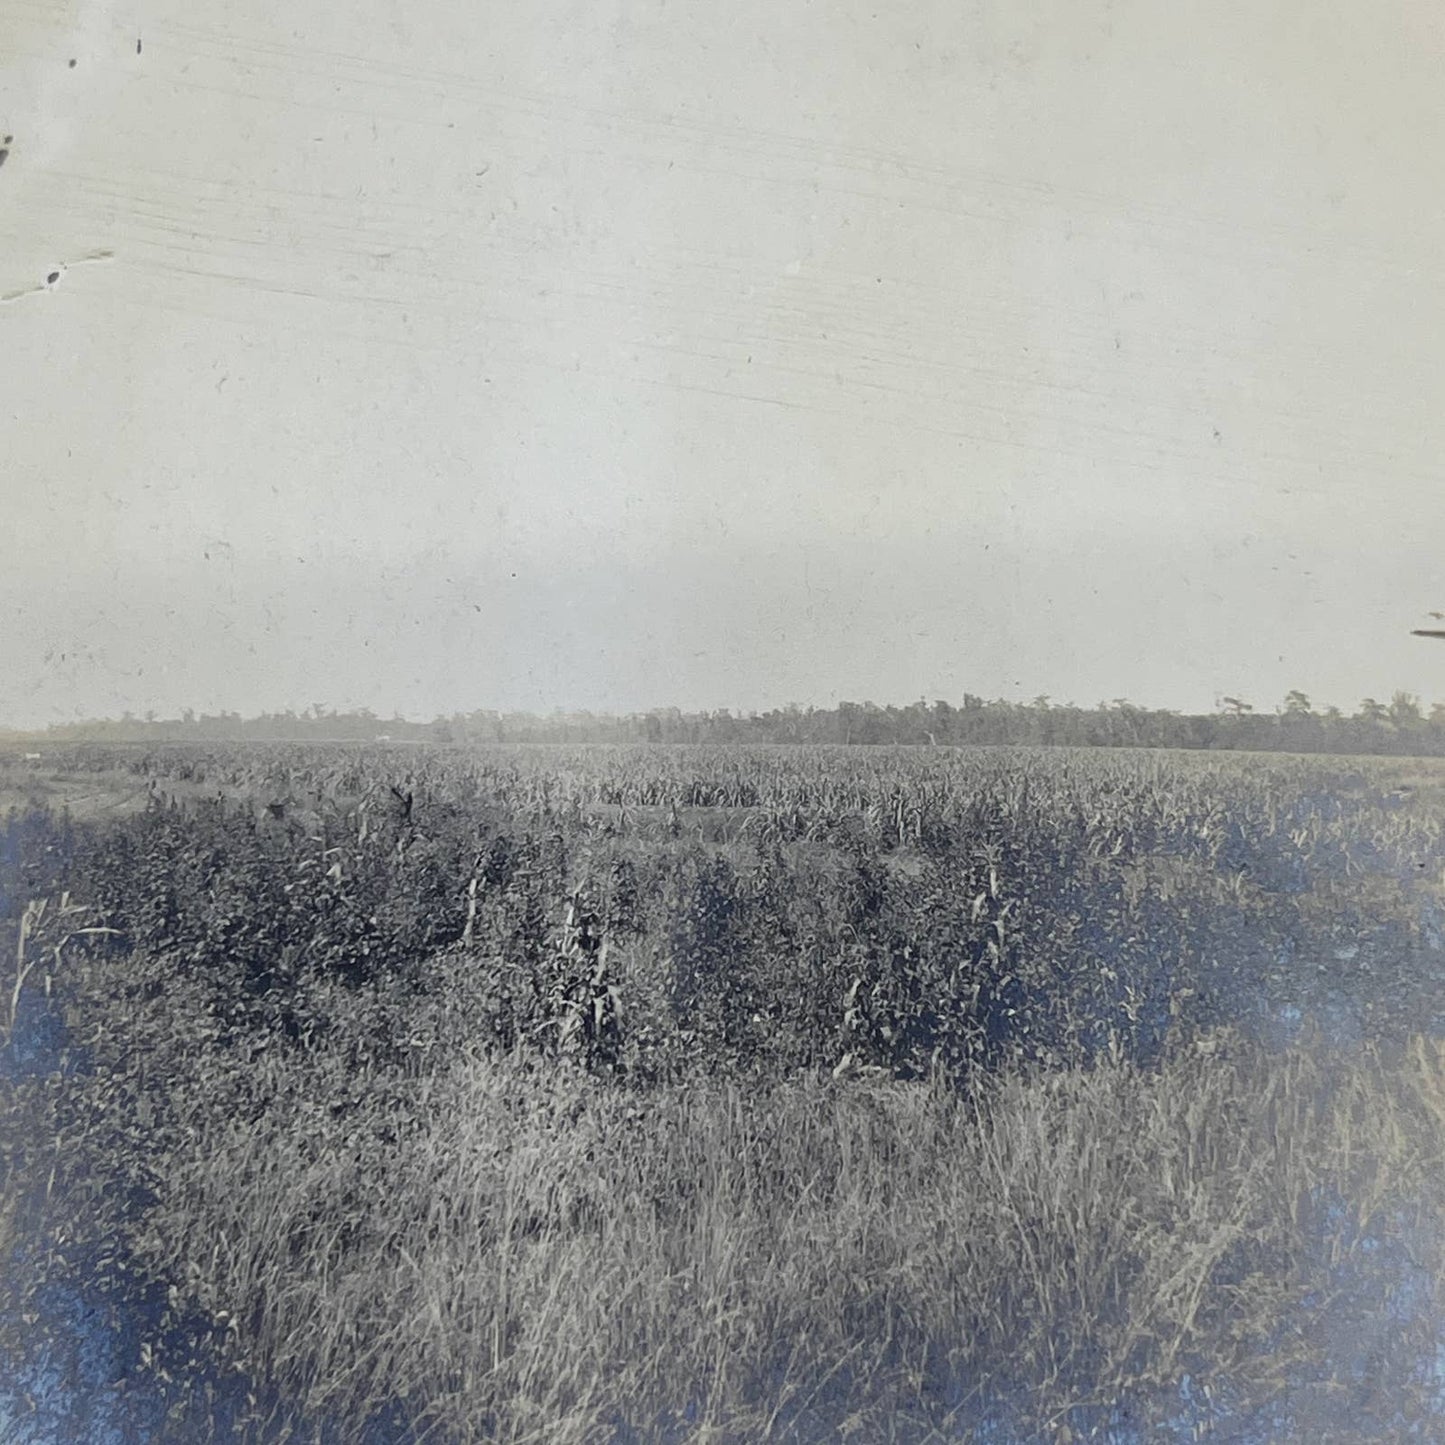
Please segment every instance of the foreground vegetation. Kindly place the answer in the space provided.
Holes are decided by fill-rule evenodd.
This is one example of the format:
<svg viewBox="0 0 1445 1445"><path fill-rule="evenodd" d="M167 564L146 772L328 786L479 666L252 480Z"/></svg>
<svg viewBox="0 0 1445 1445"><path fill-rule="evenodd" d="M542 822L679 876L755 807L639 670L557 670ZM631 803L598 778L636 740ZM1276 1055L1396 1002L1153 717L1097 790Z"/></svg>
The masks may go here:
<svg viewBox="0 0 1445 1445"><path fill-rule="evenodd" d="M5 991L1 1328L19 1437L277 1439L498 1440L1382 1438L1439 1428L1440 1169L1445 1165L1445 1053L1438 1042L1443 776L1420 764L1020 752L592 749L413 753L316 749L96 750L74 751L57 771L138 800L123 816L88 822L36 808L12 817L3 874L17 973Z"/></svg>

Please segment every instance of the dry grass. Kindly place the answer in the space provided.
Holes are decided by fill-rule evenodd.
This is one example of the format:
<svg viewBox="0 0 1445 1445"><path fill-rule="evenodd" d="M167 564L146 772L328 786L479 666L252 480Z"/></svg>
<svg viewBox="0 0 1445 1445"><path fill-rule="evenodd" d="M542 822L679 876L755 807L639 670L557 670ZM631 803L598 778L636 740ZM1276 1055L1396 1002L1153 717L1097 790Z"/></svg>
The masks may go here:
<svg viewBox="0 0 1445 1445"><path fill-rule="evenodd" d="M1354 1307L1390 1346L1379 1362L1371 1420L1384 1437L1439 1407L1426 1393L1433 1296L1388 1319L1383 1304L1413 1267L1391 1253L1405 1241L1438 1276L1440 1168L1445 1159L1445 1050L1418 1040L1402 1053L1329 1057L1318 1045L1271 1058L1226 1035L1210 1054L1191 1049L1150 1073L1119 1062L1086 1071L996 1080L962 1093L886 1083L800 1079L751 1093L727 1085L637 1094L474 1057L403 1089L373 1079L344 1121L331 1117L319 1075L300 1089L262 1080L262 1092L295 1101L250 1124L216 1117L166 1169L171 1186L148 1243L158 1267L184 1266L187 1294L214 1314L250 1375L345 1433L390 1406L447 1440L967 1439L989 1419L1032 1437L1067 1439L1122 1417L1160 1423L1190 1392L1196 1424L1227 1421L1276 1400L1275 1438L1303 1438L1302 1414L1335 1396L1352 1367L1328 1328Z"/></svg>

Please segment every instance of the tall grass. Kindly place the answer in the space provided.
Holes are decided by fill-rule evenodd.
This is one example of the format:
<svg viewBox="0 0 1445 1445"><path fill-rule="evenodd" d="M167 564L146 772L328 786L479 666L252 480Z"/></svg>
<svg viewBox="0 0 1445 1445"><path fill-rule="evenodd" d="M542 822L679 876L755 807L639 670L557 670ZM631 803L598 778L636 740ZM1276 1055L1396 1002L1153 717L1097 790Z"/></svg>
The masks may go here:
<svg viewBox="0 0 1445 1445"><path fill-rule="evenodd" d="M1375 1364L1373 1427L1388 1434L1442 1418L1430 1384L1434 1287L1411 1299L1401 1290L1439 1276L1445 1128L1445 1049L1433 1042L1329 1057L1318 1044L1271 1056L1225 1034L1210 1053L1183 1048L1153 1071L1118 1060L1085 1070L981 1079L962 1090L810 1076L747 1090L725 1083L635 1092L477 1055L410 1082L349 1080L354 1106L340 1118L326 1105L343 1076L313 1059L308 1081L271 1079L259 1119L198 1109L165 1169L170 1186L143 1246L158 1269L183 1263L189 1295L216 1320L229 1358L275 1397L351 1439L388 1411L431 1439L465 1441L966 1439L991 1425L1011 1438L1066 1439L1131 1418L1145 1439L1193 1400L1192 1427L1259 1425L1269 1438L1305 1438L1308 1421L1366 1344L1388 1345ZM1345 1348L1331 1332L1351 1308L1360 1318Z"/></svg>

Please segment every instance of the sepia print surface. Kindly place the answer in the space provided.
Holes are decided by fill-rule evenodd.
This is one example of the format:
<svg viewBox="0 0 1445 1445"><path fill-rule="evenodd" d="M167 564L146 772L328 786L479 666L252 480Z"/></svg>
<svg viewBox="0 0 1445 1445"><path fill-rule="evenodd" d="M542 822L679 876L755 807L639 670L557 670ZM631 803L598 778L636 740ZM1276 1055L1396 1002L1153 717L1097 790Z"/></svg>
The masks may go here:
<svg viewBox="0 0 1445 1445"><path fill-rule="evenodd" d="M1445 1439L1445 580L1445 285L1445 18L1430 4L1081 0L455 2L0 0L0 537L0 1441L351 1445L1401 1441Z"/></svg>

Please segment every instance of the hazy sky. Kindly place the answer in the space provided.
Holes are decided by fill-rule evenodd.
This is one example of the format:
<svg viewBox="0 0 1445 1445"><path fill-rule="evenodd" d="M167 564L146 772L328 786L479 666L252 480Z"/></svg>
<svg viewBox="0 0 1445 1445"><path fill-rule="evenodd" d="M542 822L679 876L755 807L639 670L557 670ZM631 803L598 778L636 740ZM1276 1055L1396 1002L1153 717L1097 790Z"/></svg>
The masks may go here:
<svg viewBox="0 0 1445 1445"><path fill-rule="evenodd" d="M1223 692L1273 707L1291 686L1345 706L1401 688L1445 700L1445 645L1408 637L1445 593L1445 10L1434 0L953 0L868 7L839 0L274 2L0 0L0 132L14 135L0 180L0 356L4 373L0 722L33 723L104 713L361 705L418 716L483 707L743 707L984 694L1209 708Z"/></svg>

